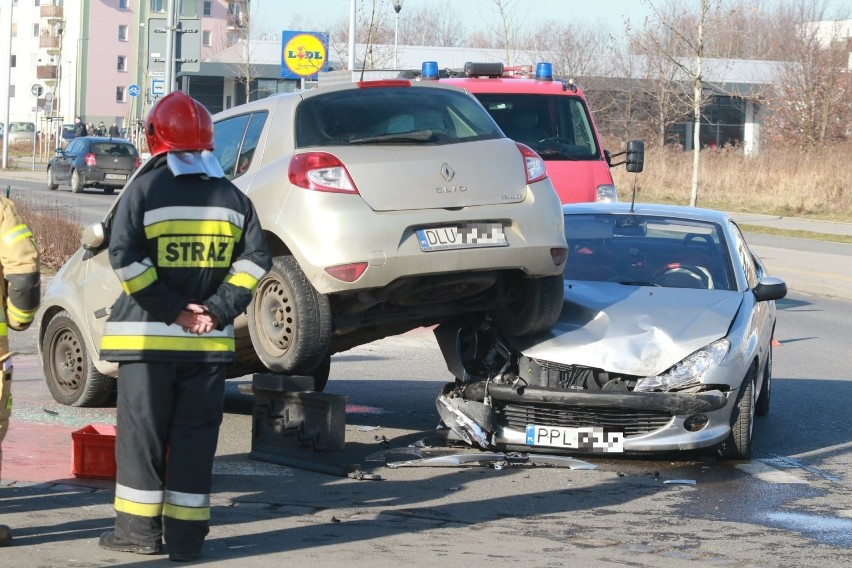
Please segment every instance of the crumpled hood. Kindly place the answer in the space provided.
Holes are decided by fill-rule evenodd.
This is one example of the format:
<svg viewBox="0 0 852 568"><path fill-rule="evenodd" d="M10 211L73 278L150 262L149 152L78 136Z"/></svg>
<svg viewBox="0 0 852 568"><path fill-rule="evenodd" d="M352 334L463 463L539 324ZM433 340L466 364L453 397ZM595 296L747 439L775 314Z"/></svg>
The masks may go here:
<svg viewBox="0 0 852 568"><path fill-rule="evenodd" d="M742 301L742 293L733 291L627 286L615 283L566 281L563 309L559 319L549 332L533 336L509 338L510 343L525 355L537 360L599 368L610 372L640 376L654 376L661 373L693 352L726 335Z"/></svg>

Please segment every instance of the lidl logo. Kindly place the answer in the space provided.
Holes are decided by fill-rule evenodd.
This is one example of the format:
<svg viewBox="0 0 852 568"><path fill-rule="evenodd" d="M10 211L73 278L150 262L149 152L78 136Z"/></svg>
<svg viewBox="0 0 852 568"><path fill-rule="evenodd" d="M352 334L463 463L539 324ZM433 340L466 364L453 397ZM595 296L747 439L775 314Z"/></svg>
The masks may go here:
<svg viewBox="0 0 852 568"><path fill-rule="evenodd" d="M326 67L327 49L325 44L319 36L306 33L299 33L284 42L282 57L283 66L293 74L300 77L305 77L315 75ZM281 75L284 76L284 68Z"/></svg>

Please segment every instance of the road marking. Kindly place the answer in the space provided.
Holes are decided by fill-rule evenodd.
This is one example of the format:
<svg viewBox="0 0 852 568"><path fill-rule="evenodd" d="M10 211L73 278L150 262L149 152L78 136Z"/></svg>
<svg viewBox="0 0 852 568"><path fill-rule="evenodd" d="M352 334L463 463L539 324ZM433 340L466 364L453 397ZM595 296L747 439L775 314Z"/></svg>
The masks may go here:
<svg viewBox="0 0 852 568"><path fill-rule="evenodd" d="M759 461L753 461L748 463L736 464L736 468L749 474L765 482L779 484L808 484L808 482L796 476L769 466Z"/></svg>

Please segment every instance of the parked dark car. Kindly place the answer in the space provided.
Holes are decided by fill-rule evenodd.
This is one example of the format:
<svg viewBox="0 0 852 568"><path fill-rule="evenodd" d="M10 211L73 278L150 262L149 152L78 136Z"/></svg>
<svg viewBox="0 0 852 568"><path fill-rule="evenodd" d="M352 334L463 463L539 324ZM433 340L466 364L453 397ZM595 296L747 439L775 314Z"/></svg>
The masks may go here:
<svg viewBox="0 0 852 568"><path fill-rule="evenodd" d="M68 183L74 193L78 193L88 186L102 187L105 194L112 194L116 188L121 188L141 164L141 158L135 146L126 140L104 137L89 136L72 139L65 149L58 148L55 156L50 159L47 168L47 185L49 190L54 190L62 183Z"/></svg>

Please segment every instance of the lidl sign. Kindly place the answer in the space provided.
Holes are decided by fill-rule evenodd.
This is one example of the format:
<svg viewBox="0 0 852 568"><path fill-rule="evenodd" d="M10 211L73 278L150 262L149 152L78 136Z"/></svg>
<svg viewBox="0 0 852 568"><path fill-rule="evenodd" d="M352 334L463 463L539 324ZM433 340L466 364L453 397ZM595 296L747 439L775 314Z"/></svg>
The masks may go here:
<svg viewBox="0 0 852 568"><path fill-rule="evenodd" d="M315 78L319 71L327 71L328 65L327 55L328 51L328 34L324 33L296 31L282 31L282 52L281 77L288 79Z"/></svg>

